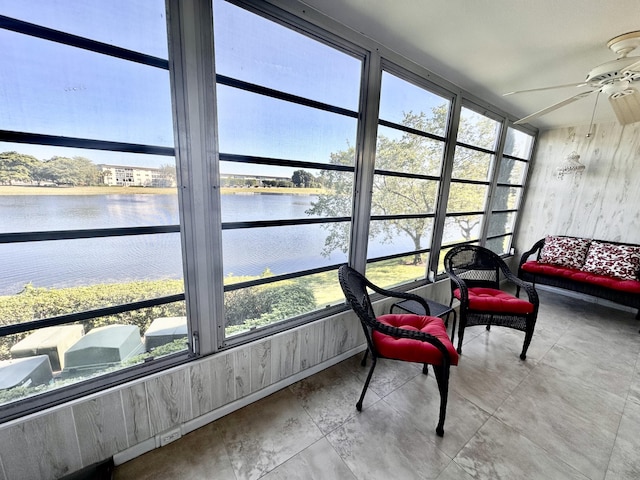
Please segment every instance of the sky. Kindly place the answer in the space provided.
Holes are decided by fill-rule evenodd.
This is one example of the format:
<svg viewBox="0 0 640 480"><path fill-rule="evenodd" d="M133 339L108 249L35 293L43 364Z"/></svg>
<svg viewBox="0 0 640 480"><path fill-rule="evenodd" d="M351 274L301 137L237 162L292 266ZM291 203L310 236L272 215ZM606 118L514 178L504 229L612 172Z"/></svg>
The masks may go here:
<svg viewBox="0 0 640 480"><path fill-rule="evenodd" d="M54 135L172 147L174 143L168 71L62 45L0 29L0 129ZM213 3L217 73L354 111L358 110L362 60L225 2L217 0ZM356 144L356 119L253 94L229 87L218 86L219 147L221 152L328 163L331 154ZM164 1L160 0L121 0L106 2L102 0L30 0L26 2L0 0L0 14L163 58L168 58ZM380 117L400 123L404 111L427 111L446 100L385 73ZM0 143L0 152L13 150L33 155L42 160L55 156L84 156L97 163L155 167L174 162L169 157L18 144ZM255 165L227 164L225 173L257 173ZM269 175L290 174L293 169L271 168Z"/></svg>

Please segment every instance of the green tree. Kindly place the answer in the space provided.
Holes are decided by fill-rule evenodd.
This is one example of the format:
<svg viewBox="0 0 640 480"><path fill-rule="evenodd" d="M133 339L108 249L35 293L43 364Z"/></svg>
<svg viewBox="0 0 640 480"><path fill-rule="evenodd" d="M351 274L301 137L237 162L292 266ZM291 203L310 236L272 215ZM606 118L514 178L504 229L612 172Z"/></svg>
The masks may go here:
<svg viewBox="0 0 640 480"><path fill-rule="evenodd" d="M42 178L49 180L59 185L71 185L76 186L80 185L85 186L98 184L101 177L99 170L92 161L84 157L74 157L72 158L55 156L44 162L41 173Z"/></svg>
<svg viewBox="0 0 640 480"><path fill-rule="evenodd" d="M15 182L29 182L36 179L40 161L34 157L30 155L21 154L15 151L9 151L0 153L0 185L10 185Z"/></svg>
<svg viewBox="0 0 640 480"><path fill-rule="evenodd" d="M315 180L314 176L310 173L304 170L297 170L293 172L292 179L293 184L297 187L303 187L307 188L311 187L315 184Z"/></svg>
<svg viewBox="0 0 640 480"><path fill-rule="evenodd" d="M442 142L422 136L404 132L396 139L379 134L376 155L376 169L430 175L440 175L443 152ZM375 175L372 190L371 215L392 215L413 213L426 214L435 212L438 192L438 182L418 180L390 175ZM352 173L328 171L321 172L321 179L328 193L319 196L306 213L317 216L350 216L352 205ZM370 236L389 243L399 236L407 236L413 241L415 251L423 249L422 239L430 233L432 220L428 218L406 219L402 218L370 223ZM404 116L402 125L418 130L430 132L437 131L445 124L448 113L446 106L432 108L431 114L407 112ZM478 169L486 168L486 154L470 149L460 149L456 153L457 178L478 178ZM448 211L471 211L482 210L484 205L484 189L463 188L450 197ZM495 127L491 121L471 123L462 119L460 129L460 141L474 145L485 145L487 136ZM337 249L347 252L350 225L342 223L331 223L325 227L328 232L322 254L327 255ZM470 239L471 233L479 221L477 215L451 217L458 225L465 239ZM336 165L354 165L355 148L349 145L346 150L331 153L330 163ZM420 255L414 255L414 265L422 261ZM485 171L482 180L487 180Z"/></svg>

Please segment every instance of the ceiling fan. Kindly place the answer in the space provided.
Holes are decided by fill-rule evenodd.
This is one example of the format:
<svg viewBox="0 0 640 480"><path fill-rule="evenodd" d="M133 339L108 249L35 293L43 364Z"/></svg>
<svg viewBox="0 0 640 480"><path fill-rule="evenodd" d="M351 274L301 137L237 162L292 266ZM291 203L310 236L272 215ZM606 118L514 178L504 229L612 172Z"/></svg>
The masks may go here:
<svg viewBox="0 0 640 480"><path fill-rule="evenodd" d="M505 96L515 94L570 87L590 87L588 89L516 121L515 124L522 124L591 95L602 93L608 97L611 106L620 124L625 125L640 121L640 56L629 57L628 54L640 46L640 30L613 37L606 45L619 57L615 60L607 62L592 69L583 82L510 92L503 95Z"/></svg>

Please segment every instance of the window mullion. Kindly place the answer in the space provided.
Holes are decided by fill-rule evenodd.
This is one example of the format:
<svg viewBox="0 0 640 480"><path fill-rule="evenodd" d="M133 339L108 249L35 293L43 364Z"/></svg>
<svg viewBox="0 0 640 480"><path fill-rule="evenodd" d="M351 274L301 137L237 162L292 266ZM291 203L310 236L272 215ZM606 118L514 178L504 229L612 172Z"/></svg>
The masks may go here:
<svg viewBox="0 0 640 480"><path fill-rule="evenodd" d="M182 243L186 304L192 341L191 346L195 353L204 354L215 352L223 340L223 300L221 248L222 243L221 232L220 198L218 181L216 99L213 36L212 6L210 1L184 0L168 0L167 5L168 15L170 62L174 117L174 129L182 230Z"/></svg>
<svg viewBox="0 0 640 480"><path fill-rule="evenodd" d="M358 145L354 185L354 197L353 220L351 227L350 244L350 263L356 270L364 272L366 263L369 232L369 223L371 211L372 189L374 175L377 132L382 72L380 55L372 53L365 59L362 84L361 99L361 119L358 126Z"/></svg>

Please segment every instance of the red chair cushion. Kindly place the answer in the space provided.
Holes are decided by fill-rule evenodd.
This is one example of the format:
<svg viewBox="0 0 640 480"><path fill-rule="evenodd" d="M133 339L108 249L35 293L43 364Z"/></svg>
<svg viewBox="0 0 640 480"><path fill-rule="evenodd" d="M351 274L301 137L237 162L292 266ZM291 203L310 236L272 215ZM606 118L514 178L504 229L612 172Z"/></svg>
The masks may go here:
<svg viewBox="0 0 640 480"><path fill-rule="evenodd" d="M480 287L468 288L469 310L500 313L521 314L528 314L533 312L534 308L533 304L525 300L516 297L506 292L496 289ZM453 291L455 298L460 299L460 295L459 288Z"/></svg>
<svg viewBox="0 0 640 480"><path fill-rule="evenodd" d="M414 339L393 337L374 330L372 337L376 348L381 356L392 359L437 365L441 364L442 354L436 347L429 343ZM450 353L451 365L458 365L458 355L448 336L444 322L439 317L425 316L410 314L387 314L377 317L378 322L394 327L410 330L425 332L440 340Z"/></svg>
<svg viewBox="0 0 640 480"><path fill-rule="evenodd" d="M522 270L535 274L539 274L564 277L576 281L594 284L611 289L631 293L635 293L640 294L640 281L634 280L624 280L610 276L603 275L599 275L581 270L540 263L536 261L528 261L522 265Z"/></svg>

